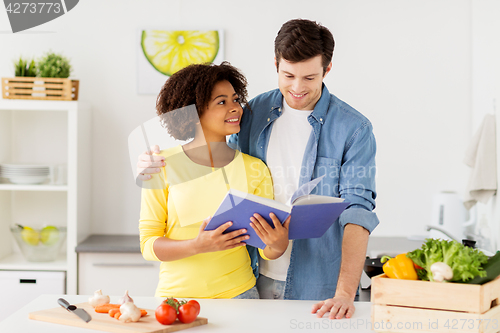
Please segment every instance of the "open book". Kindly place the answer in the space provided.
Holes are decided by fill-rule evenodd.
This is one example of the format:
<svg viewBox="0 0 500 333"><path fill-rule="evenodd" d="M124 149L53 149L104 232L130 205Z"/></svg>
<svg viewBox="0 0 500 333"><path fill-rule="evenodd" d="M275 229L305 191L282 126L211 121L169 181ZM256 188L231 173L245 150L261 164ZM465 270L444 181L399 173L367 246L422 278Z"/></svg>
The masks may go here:
<svg viewBox="0 0 500 333"><path fill-rule="evenodd" d="M284 204L277 201L246 193L233 189L229 190L213 217L204 230L212 230L229 221L233 222L232 226L225 231L229 232L243 228L247 229L247 234L251 237L245 242L249 245L263 249L265 245L250 225L250 218L255 213L260 214L273 227L273 223L269 215L272 211L282 223L290 214L289 239L320 238L347 207L350 203L341 198L309 194L322 178L318 178L301 186L294 194L291 199L291 205Z"/></svg>

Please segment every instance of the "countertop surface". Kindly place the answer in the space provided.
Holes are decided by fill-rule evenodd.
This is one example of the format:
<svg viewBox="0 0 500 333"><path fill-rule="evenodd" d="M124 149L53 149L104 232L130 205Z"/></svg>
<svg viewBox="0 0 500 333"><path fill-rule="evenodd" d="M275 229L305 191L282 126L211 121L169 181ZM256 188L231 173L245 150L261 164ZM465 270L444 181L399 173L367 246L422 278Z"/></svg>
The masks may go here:
<svg viewBox="0 0 500 333"><path fill-rule="evenodd" d="M412 251L420 247L423 243L425 239L411 239L407 237L403 237L397 236L393 237L387 236L382 237L378 236L370 236L367 248L367 256L373 258L380 257L383 255L387 255L394 256L398 254Z"/></svg>
<svg viewBox="0 0 500 333"><path fill-rule="evenodd" d="M93 234L80 243L76 248L76 252L99 252L122 253L140 253L139 235L115 235ZM405 237L384 237L370 236L367 251L367 256L373 257L382 256L379 254L384 254L393 255L405 252L411 251L421 246L423 240L412 240Z"/></svg>
<svg viewBox="0 0 500 333"><path fill-rule="evenodd" d="M115 235L93 234L80 243L76 248L76 252L81 253L140 253L139 235ZM395 256L400 253L411 251L421 246L423 240L413 240L406 237L384 237L370 236L366 255L373 258L385 255ZM370 301L370 290L365 288L370 287L370 280L363 271L361 279L361 286L366 289L360 290L360 294L357 300L362 301Z"/></svg>
<svg viewBox="0 0 500 333"><path fill-rule="evenodd" d="M253 300L208 299L199 300L201 307L200 317L208 318L208 324L186 330L186 332L249 332L253 333L278 332L329 332L354 333L373 332L370 316L371 312L371 302L355 302L356 310L354 315L351 319L329 320L326 315L322 318L316 318L316 314L311 314L310 310L315 301ZM55 324L29 319L27 315L31 312L58 307L57 299L62 296L72 304L76 304L86 302L90 296L74 295L67 296L59 295L42 295L0 323L0 332L17 333L33 332L42 333L82 333L95 331L87 329ZM139 307L147 309L156 309L163 299L152 297L133 297L135 304ZM112 302L120 298L111 296Z"/></svg>
<svg viewBox="0 0 500 333"><path fill-rule="evenodd" d="M77 246L75 250L77 253L86 252L109 253L140 253L139 235L109 235L93 234L88 237L79 244Z"/></svg>

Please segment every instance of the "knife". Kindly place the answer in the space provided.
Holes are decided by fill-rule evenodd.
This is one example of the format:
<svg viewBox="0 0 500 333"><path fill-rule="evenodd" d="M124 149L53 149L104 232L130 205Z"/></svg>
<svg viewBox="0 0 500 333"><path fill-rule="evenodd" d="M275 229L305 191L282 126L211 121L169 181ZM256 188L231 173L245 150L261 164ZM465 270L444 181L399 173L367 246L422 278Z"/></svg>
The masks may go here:
<svg viewBox="0 0 500 333"><path fill-rule="evenodd" d="M61 298L58 299L58 304L60 305L69 311L73 313L83 320L88 323L92 318L91 317L84 309L78 308L74 305L70 305L65 299Z"/></svg>

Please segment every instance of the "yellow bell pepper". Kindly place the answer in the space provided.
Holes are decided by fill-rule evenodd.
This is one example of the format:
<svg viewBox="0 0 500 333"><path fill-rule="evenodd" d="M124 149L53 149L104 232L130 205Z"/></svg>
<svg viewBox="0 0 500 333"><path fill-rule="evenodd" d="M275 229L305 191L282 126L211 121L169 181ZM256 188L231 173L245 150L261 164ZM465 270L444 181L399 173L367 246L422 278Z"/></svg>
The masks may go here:
<svg viewBox="0 0 500 333"><path fill-rule="evenodd" d="M381 257L381 262L384 263L383 268L384 273L390 278L399 279L414 280L418 280L417 272L416 271L412 260L406 256L406 253L405 253L395 256L397 257L392 258L388 256Z"/></svg>

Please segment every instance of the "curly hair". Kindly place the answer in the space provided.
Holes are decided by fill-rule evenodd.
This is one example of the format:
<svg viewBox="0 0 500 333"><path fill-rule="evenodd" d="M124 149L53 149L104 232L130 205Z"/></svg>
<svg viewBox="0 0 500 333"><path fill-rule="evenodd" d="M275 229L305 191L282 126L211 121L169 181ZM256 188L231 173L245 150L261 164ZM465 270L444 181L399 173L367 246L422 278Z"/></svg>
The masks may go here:
<svg viewBox="0 0 500 333"><path fill-rule="evenodd" d="M157 113L160 117L162 125L166 128L169 134L174 138L178 140L187 140L193 138L195 133L196 124L210 101L212 92L216 84L221 81L228 81L233 87L239 98L242 105L248 107L247 96L247 81L244 75L236 68L227 62L222 62L219 66L211 63L190 65L172 75L163 86L157 98L156 107ZM191 112L193 104L196 107L197 113Z"/></svg>
<svg viewBox="0 0 500 333"><path fill-rule="evenodd" d="M283 58L294 63L310 59L318 55L322 55L323 74L326 73L326 69L330 63L332 59L335 43L332 33L325 27L313 21L302 19L294 19L283 24L275 39L275 55L277 64L279 67L279 61Z"/></svg>

